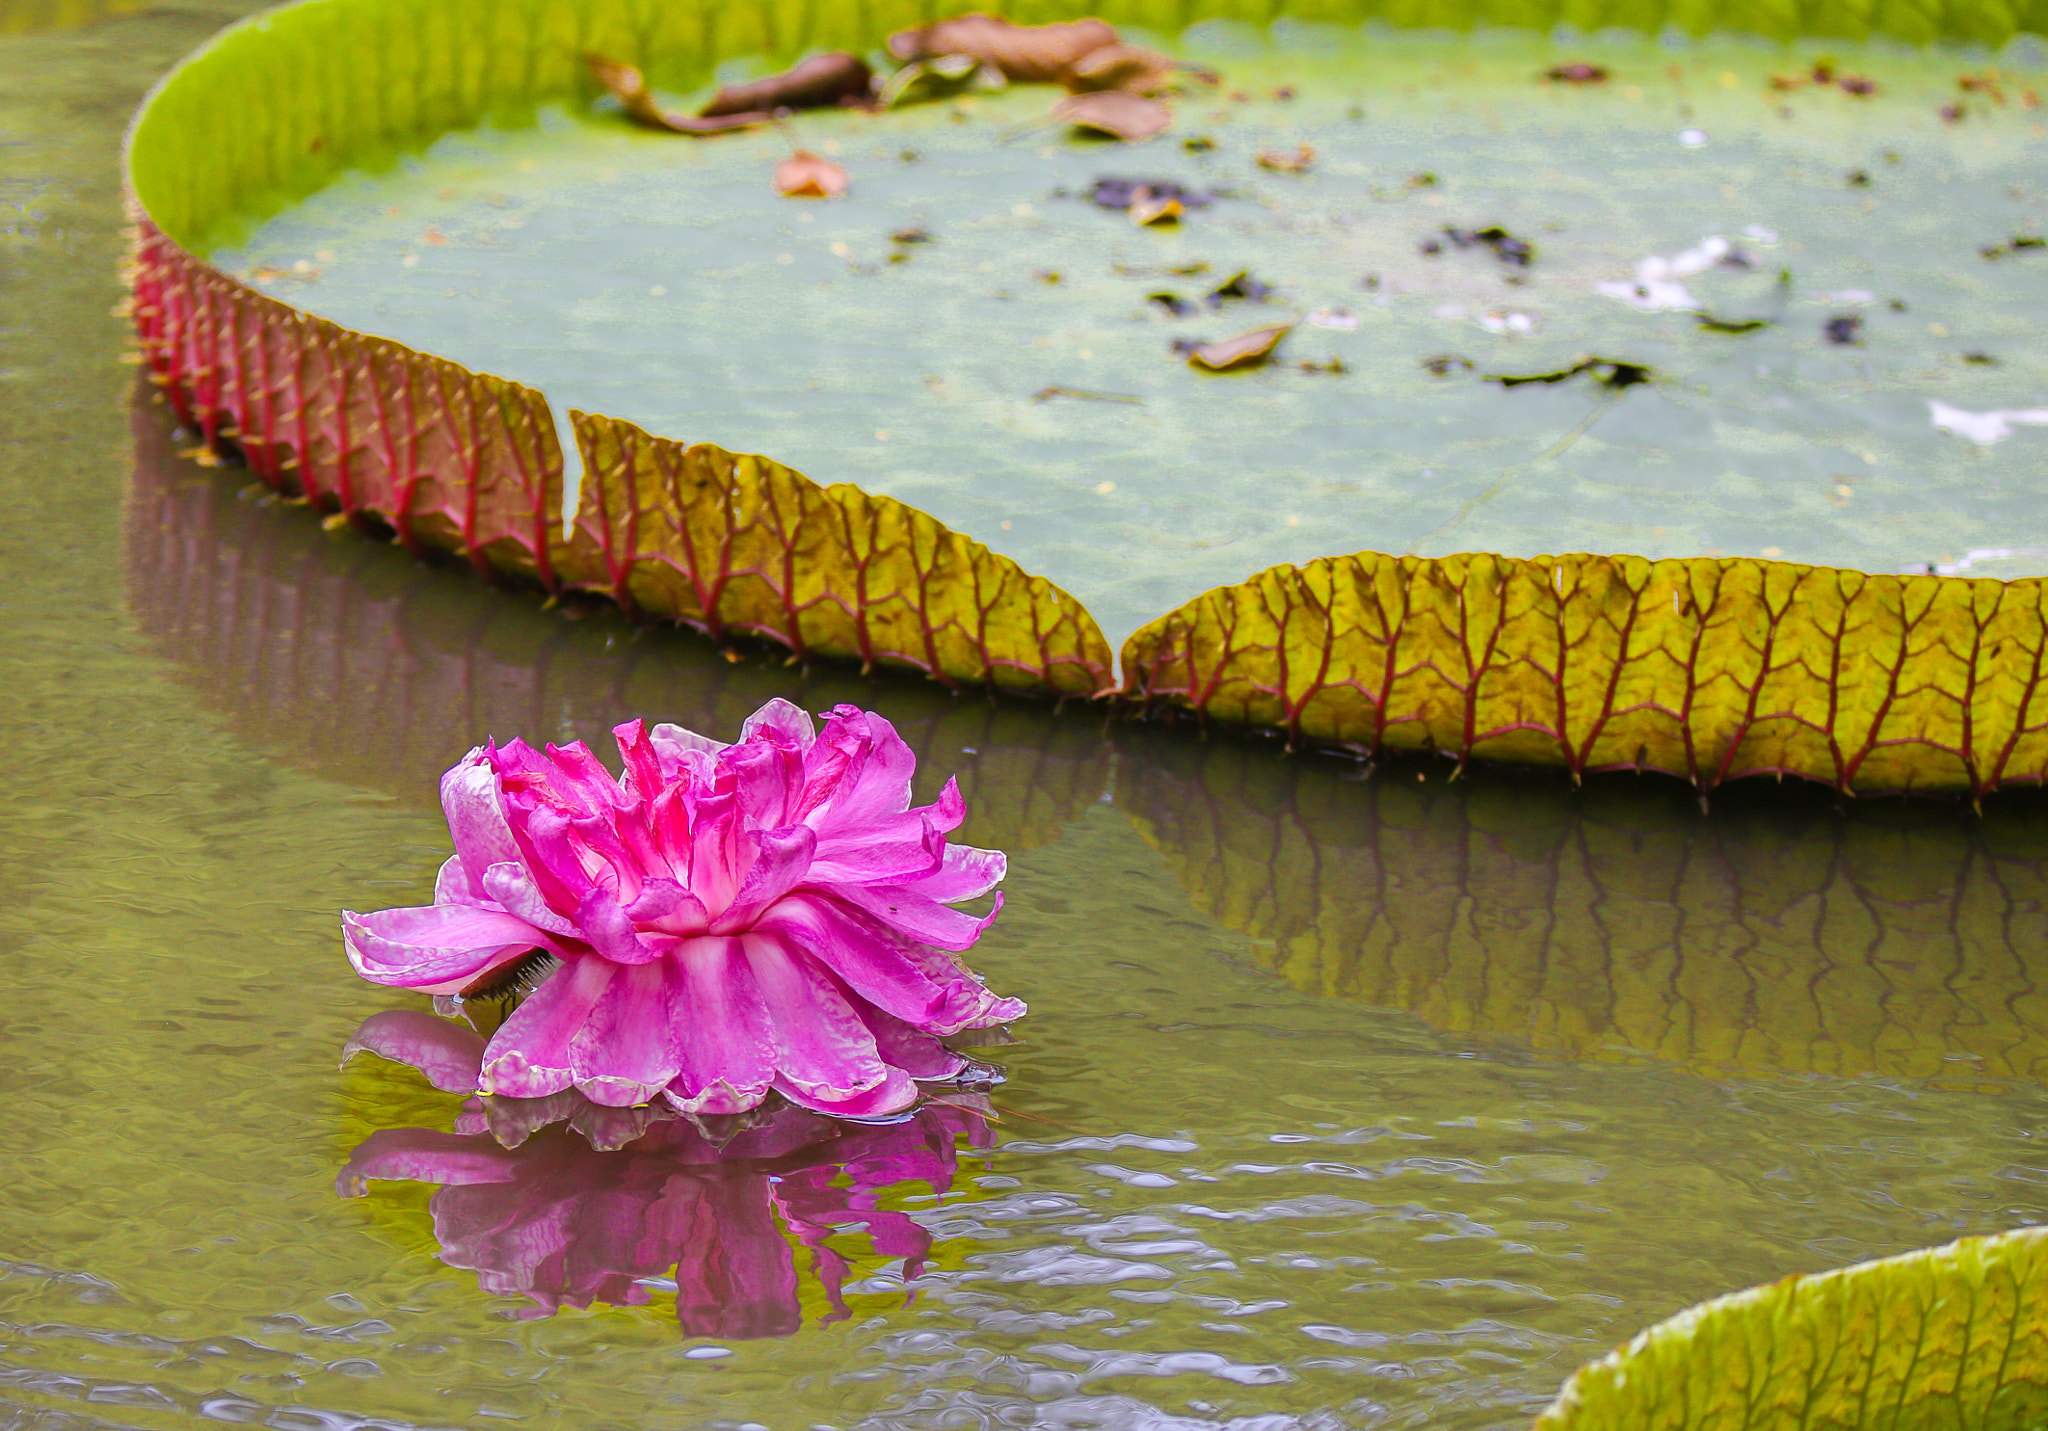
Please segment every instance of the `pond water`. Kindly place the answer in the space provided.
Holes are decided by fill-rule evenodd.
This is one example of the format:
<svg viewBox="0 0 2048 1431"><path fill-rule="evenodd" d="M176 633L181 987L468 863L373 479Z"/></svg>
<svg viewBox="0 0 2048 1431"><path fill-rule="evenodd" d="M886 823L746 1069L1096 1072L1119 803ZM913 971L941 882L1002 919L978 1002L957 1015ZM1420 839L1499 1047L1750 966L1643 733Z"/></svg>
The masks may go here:
<svg viewBox="0 0 2048 1431"><path fill-rule="evenodd" d="M11 812L0 826L0 943L8 976L0 1239L0 1425L44 1428L526 1426L1312 1428L1522 1424L1573 1366L1688 1302L1750 1283L2048 1217L2042 960L2048 805L2000 796L1981 817L1935 802L1834 806L1766 790L1720 795L1710 816L1669 783L1446 778L1442 766L1358 767L892 682L725 657L695 639L562 615L341 534L191 462L121 358L115 142L134 97L223 13L193 6L0 44L0 248L10 305L0 337L0 681ZM339 952L337 908L424 900L446 845L432 778L483 735L592 739L634 714L724 733L771 694L881 708L918 748L926 788L957 772L973 813L964 837L1011 850L1010 905L975 953L993 985L1031 1001L986 1130L943 1108L904 1128L842 1132L787 1125L716 1158L673 1124L613 1152L557 1128L504 1153L474 1130L462 1146L505 1179L444 1194L403 1181L336 1196L353 1149L390 1130L470 1128L459 1102L398 1065L338 1055L365 1016L417 1004L354 979Z"/></svg>
<svg viewBox="0 0 2048 1431"><path fill-rule="evenodd" d="M2048 356L2027 338L2048 316L2048 212L2039 72L1962 49L1489 35L1467 42L1389 32L1203 26L1173 46L1222 77L1177 102L1175 128L1143 146L1093 143L1047 123L1048 87L871 115L806 114L777 131L694 139L636 130L614 113L548 113L538 128L453 135L390 171L353 176L221 244L214 258L314 312L538 386L557 405L633 419L656 433L772 455L825 482L849 480L919 505L1081 596L1112 641L1199 592L1274 564L1351 551L1764 555L1884 572L1947 565L2002 575L2048 573L2048 524L2036 499L2048 433L2019 425L1983 442L1937 426L1938 413L2039 412L2048 395ZM1145 229L1088 199L1102 177L1167 179L1215 199L1170 229ZM1170 345L1294 320L1278 364L1222 377L1193 372ZM835 203L779 198L769 176L794 141L837 156L853 182ZM1561 373L1589 355L1647 367L1655 380L1609 391L1593 375L1508 388L1491 379ZM1302 175L1260 168L1257 155L1308 143L1316 160ZM1605 84L1543 83L1545 70L1569 60L1602 65ZM1823 58L1876 93L1795 82ZM1241 271L1272 291L1261 300L1209 297ZM1528 252L1457 237L1498 230Z"/></svg>

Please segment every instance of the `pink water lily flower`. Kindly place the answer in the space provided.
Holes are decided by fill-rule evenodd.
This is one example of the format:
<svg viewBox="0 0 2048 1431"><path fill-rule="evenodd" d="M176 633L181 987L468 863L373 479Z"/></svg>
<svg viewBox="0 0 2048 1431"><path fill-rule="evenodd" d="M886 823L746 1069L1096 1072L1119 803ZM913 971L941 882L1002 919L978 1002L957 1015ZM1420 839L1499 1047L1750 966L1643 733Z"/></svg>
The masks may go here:
<svg viewBox="0 0 2048 1431"><path fill-rule="evenodd" d="M672 726L630 722L614 730L625 768L615 780L583 743L537 751L520 741L475 749L441 779L441 797L455 845L429 906L342 915L347 953L357 972L376 983L471 997L505 988L544 955L559 961L489 1041L478 1079L479 1091L529 1099L575 1088L596 1103L623 1108L662 1098L686 1114L738 1113L774 1093L819 1112L860 1118L897 1112L917 1101L916 1081L954 1078L968 1063L939 1039L1022 1016L1024 1004L992 995L958 960L1002 907L981 918L947 907L989 891L1006 872L1002 854L946 842L965 812L953 781L930 806L910 807L914 755L884 718L842 704L819 731L797 707L777 698L749 718L738 742L727 746Z"/></svg>

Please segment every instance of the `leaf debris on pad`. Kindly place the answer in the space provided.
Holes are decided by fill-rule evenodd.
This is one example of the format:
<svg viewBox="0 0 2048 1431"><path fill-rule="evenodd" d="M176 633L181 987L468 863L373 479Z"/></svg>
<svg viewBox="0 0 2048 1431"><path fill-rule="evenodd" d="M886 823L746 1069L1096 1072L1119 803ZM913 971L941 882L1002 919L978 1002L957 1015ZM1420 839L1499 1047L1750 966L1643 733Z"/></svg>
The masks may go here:
<svg viewBox="0 0 2048 1431"><path fill-rule="evenodd" d="M1153 199L1173 199L1186 208L1207 207L1215 196L1205 191L1188 189L1172 180L1104 176L1097 178L1088 196L1090 201L1103 208L1127 210L1141 192Z"/></svg>
<svg viewBox="0 0 2048 1431"><path fill-rule="evenodd" d="M779 194L791 197L837 198L847 191L849 181L847 172L842 166L800 148L776 166L773 182Z"/></svg>
<svg viewBox="0 0 2048 1431"><path fill-rule="evenodd" d="M1600 65L1581 61L1560 64L1545 72L1542 78L1549 82L1585 85L1604 83L1609 77L1608 71Z"/></svg>
<svg viewBox="0 0 2048 1431"><path fill-rule="evenodd" d="M1294 325L1283 324L1257 328L1226 339L1205 343L1186 340L1177 341L1172 347L1175 352L1185 354L1190 366L1215 373L1253 368L1265 363Z"/></svg>
<svg viewBox="0 0 2048 1431"><path fill-rule="evenodd" d="M1292 151L1272 148L1262 149L1257 152L1256 161L1259 167L1278 172L1299 173L1306 172L1314 165L1316 157L1313 147L1305 142Z"/></svg>
<svg viewBox="0 0 2048 1431"><path fill-rule="evenodd" d="M987 13L972 12L890 35L887 50L897 60L910 63L960 55L1000 71L1009 81L1023 83L1063 83L1076 63L1095 50L1120 44L1116 29L1103 19L1091 18L1034 26L1021 26Z"/></svg>
<svg viewBox="0 0 2048 1431"><path fill-rule="evenodd" d="M1051 385L1034 394L1031 400L1035 403L1041 403L1056 397L1065 397L1080 400L1142 405L1146 399L1137 395L1113 393L1073 388L1060 385Z"/></svg>
<svg viewBox="0 0 2048 1431"><path fill-rule="evenodd" d="M1148 302L1159 306L1172 316L1185 317L1198 314L1201 310L1199 305L1170 291L1159 291L1147 295Z"/></svg>
<svg viewBox="0 0 2048 1431"><path fill-rule="evenodd" d="M1158 51L1113 42L1088 52L1073 63L1063 81L1070 90L1077 93L1117 90L1142 95L1153 95L1172 86L1175 62Z"/></svg>
<svg viewBox="0 0 2048 1431"><path fill-rule="evenodd" d="M1127 142L1149 138L1170 127L1172 111L1159 101L1120 90L1106 90L1068 96L1057 103L1052 112L1055 119Z"/></svg>
<svg viewBox="0 0 2048 1431"><path fill-rule="evenodd" d="M721 88L698 113L703 119L814 108L845 107L869 109L875 107L874 76L866 62L851 53L829 52L806 59L788 71L741 85Z"/></svg>
<svg viewBox="0 0 2048 1431"><path fill-rule="evenodd" d="M1515 375L1497 374L1487 376L1486 381L1497 382L1506 388L1532 384L1554 385L1584 374L1592 374L1601 386L1614 390L1654 381L1654 370L1647 365L1595 357L1587 357L1569 367L1542 374Z"/></svg>
<svg viewBox="0 0 2048 1431"><path fill-rule="evenodd" d="M1440 354L1422 359L1420 365L1434 377L1447 377L1454 366L1468 371L1474 366L1469 360L1454 354Z"/></svg>
<svg viewBox="0 0 2048 1431"><path fill-rule="evenodd" d="M1138 226L1161 226L1177 224L1184 210L1182 202L1173 196L1155 195L1148 189L1140 188L1134 195L1128 210L1131 221Z"/></svg>
<svg viewBox="0 0 2048 1431"><path fill-rule="evenodd" d="M601 86L620 103L629 119L646 127L694 135L717 133L771 122L775 116L767 112L734 113L710 118L686 115L661 109L638 68L592 53L587 58L591 72Z"/></svg>
<svg viewBox="0 0 2048 1431"><path fill-rule="evenodd" d="M1233 300L1260 302L1267 301L1273 291L1272 287L1252 278L1246 270L1241 270L1210 292L1205 299L1211 309L1220 308L1223 302Z"/></svg>
<svg viewBox="0 0 2048 1431"><path fill-rule="evenodd" d="M1468 230L1447 226L1439 232L1460 250L1481 247L1489 248L1498 260L1507 265L1526 268L1533 262L1535 251L1532 243L1515 237L1498 224L1479 230ZM1421 252L1432 256L1442 251L1442 245L1435 240L1429 240L1422 245Z"/></svg>
<svg viewBox="0 0 2048 1431"><path fill-rule="evenodd" d="M1761 318L1739 319L1722 319L1705 312L1696 313L1697 324L1705 330L1730 334L1744 334L1757 331L1770 326L1770 320Z"/></svg>

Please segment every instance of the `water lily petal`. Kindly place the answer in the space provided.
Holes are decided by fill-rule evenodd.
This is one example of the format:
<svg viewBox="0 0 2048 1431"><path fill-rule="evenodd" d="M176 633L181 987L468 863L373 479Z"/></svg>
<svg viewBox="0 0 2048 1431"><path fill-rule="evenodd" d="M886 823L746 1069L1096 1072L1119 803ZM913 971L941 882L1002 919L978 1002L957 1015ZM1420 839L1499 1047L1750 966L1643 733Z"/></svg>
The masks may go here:
<svg viewBox="0 0 2048 1431"><path fill-rule="evenodd" d="M751 828L781 828L796 819L805 785L804 756L802 750L779 735L771 735L732 746L720 757L723 777L731 782L743 817Z"/></svg>
<svg viewBox="0 0 2048 1431"><path fill-rule="evenodd" d="M489 750L478 746L444 774L440 784L440 796L458 860L468 875L472 898L483 899L482 875L492 864L518 858L518 848L500 803L498 780Z"/></svg>
<svg viewBox="0 0 2048 1431"><path fill-rule="evenodd" d="M856 1014L841 986L820 963L789 942L758 932L741 938L771 1020L776 1044L777 1087L803 1105L821 1109L859 1098L899 1080L905 1086L893 1107L906 1106L916 1095L905 1076L882 1063L872 1034Z"/></svg>
<svg viewBox="0 0 2048 1431"><path fill-rule="evenodd" d="M605 959L622 966L642 965L660 957L674 947L676 940L671 936L643 932L609 890L599 886L591 889L578 906L575 922L592 948Z"/></svg>
<svg viewBox="0 0 2048 1431"><path fill-rule="evenodd" d="M806 826L798 825L779 830L748 831L742 841L752 852L752 860L730 905L715 918L713 927L723 933L738 933L752 926L764 911L778 901L808 875L816 842L816 833Z"/></svg>
<svg viewBox="0 0 2048 1431"><path fill-rule="evenodd" d="M817 738L815 726L809 714L785 699L778 697L770 700L749 716L742 726L741 742L754 740L758 733L770 733L796 745L800 749L808 749Z"/></svg>
<svg viewBox="0 0 2048 1431"><path fill-rule="evenodd" d="M370 1015L343 1046L341 1066L346 1067L358 1052L367 1051L421 1072L436 1089L464 1094L476 1090L485 1043L474 1030L417 1009L390 1009Z"/></svg>
<svg viewBox="0 0 2048 1431"><path fill-rule="evenodd" d="M863 913L817 893L803 892L781 901L757 926L760 932L783 938L818 959L862 999L916 1026L930 1028L934 1010L950 1010L954 1002L951 985L956 981L973 982L940 952L917 949L881 927ZM934 970L935 962L945 960L947 966ZM958 1030L947 1028L935 1031L949 1033Z"/></svg>
<svg viewBox="0 0 2048 1431"><path fill-rule="evenodd" d="M600 956L586 955L570 959L548 976L507 1019L488 1044L480 1081L483 1092L515 1098L542 1098L574 1085L577 1043L594 1008L623 968Z"/></svg>
<svg viewBox="0 0 2048 1431"><path fill-rule="evenodd" d="M885 1068L883 1079L871 1088L840 1095L831 1090L803 1084L789 1078L777 1078L775 1089L791 1102L814 1111L841 1118L873 1118L903 1112L915 1103L919 1095L916 1084L899 1069Z"/></svg>
<svg viewBox="0 0 2048 1431"><path fill-rule="evenodd" d="M664 782L698 788L709 784L716 766L716 756L726 748L725 744L669 723L655 725L649 732L648 738L660 762Z"/></svg>
<svg viewBox="0 0 2048 1431"><path fill-rule="evenodd" d="M709 911L721 911L730 903L740 884L743 828L735 795L727 791L700 797L693 812L688 885Z"/></svg>
<svg viewBox="0 0 2048 1431"><path fill-rule="evenodd" d="M916 1080L943 1080L955 1077L969 1065L970 1059L947 1048L935 1037L861 1000L854 1006L875 1040L878 1053L884 1062Z"/></svg>
<svg viewBox="0 0 2048 1431"><path fill-rule="evenodd" d="M574 1082L577 1089L594 1103L612 1108L626 1108L655 1098L678 1074L682 1059L673 1030L680 1012L672 1007L673 970L665 960L616 970L574 1041Z"/></svg>
<svg viewBox="0 0 2048 1431"><path fill-rule="evenodd" d="M831 897L861 910L902 938L958 953L971 947L1002 910L1005 896L998 892L988 915L979 917L942 905L905 887L846 885L834 890Z"/></svg>
<svg viewBox="0 0 2048 1431"><path fill-rule="evenodd" d="M832 831L851 830L909 809L916 756L885 718L844 703L834 709L807 758L808 790L814 813L805 817L824 834Z"/></svg>
<svg viewBox="0 0 2048 1431"><path fill-rule="evenodd" d="M638 897L624 907L625 914L637 926L656 929L669 934L688 936L702 935L709 927L711 917L699 899L672 878L655 878L645 881Z"/></svg>
<svg viewBox="0 0 2048 1431"><path fill-rule="evenodd" d="M940 869L909 883L907 887L914 892L941 904L951 904L985 894L1006 876L1007 860L1004 853L951 843L945 849Z"/></svg>
<svg viewBox="0 0 2048 1431"><path fill-rule="evenodd" d="M850 837L843 829L820 834L809 882L821 886L845 883L875 883L906 884L941 871L946 845L943 834L919 817L898 817L888 823L879 822Z"/></svg>
<svg viewBox="0 0 2048 1431"><path fill-rule="evenodd" d="M437 905L384 910L365 914L342 912L345 950L358 973L373 982L435 993L458 993L489 971L516 960L536 947L560 954L563 947L550 935L510 913L468 905Z"/></svg>
<svg viewBox="0 0 2048 1431"><path fill-rule="evenodd" d="M667 1094L671 1102L688 1113L727 1113L745 1111L761 1102L775 1073L775 1045L768 1014L747 955L738 939L712 936L686 942L668 962L675 979L670 996L680 1060L679 1074Z"/></svg>
<svg viewBox="0 0 2048 1431"><path fill-rule="evenodd" d="M487 897L508 912L538 927L568 938L580 937L577 926L548 905L526 866L513 859L490 865L482 874L482 887Z"/></svg>

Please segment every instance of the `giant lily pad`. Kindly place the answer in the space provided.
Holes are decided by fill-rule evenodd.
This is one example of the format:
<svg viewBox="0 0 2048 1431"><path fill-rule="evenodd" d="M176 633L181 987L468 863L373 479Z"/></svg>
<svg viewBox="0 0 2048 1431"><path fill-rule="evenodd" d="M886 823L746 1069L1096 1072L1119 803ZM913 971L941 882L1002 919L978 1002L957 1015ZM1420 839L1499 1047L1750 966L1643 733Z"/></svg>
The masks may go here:
<svg viewBox="0 0 2048 1431"><path fill-rule="evenodd" d="M2041 1425L2048 1408L2048 1228L2024 1228L2001 1236L1966 1238L1945 1246L1783 1281L1710 1301L1644 1331L1626 1346L1576 1373L1536 1423L1537 1431L1807 1431L1969 1427L1997 1431Z"/></svg>
<svg viewBox="0 0 2048 1431"><path fill-rule="evenodd" d="M390 89L380 121L314 97L302 115L227 114L197 102L203 76L327 48L351 57L387 15L379 0L328 0L228 35L164 87L136 129L133 175L155 227L294 305L515 380L515 387L683 440L769 453L817 477L900 499L1073 594L1113 637L1246 572L1367 546L1426 555L1473 547L1515 557L1586 546L1670 557L1727 554L1732 629L1768 622L1779 557L1867 570L2038 568L2023 472L2032 433L2005 423L1997 445L1940 413L2029 412L2048 376L2018 337L2045 293L2023 179L2034 128L2021 92L2001 107L1957 53L1848 52L1817 65L1734 46L1577 45L1611 82L1570 86L1554 42L1509 39L1449 52L1441 41L1200 27L1164 45L1192 63L1173 107L1184 147L1084 145L1043 127L1045 93L1024 87L936 106L805 116L799 142L853 173L847 199L795 213L766 180L792 139L767 131L700 143L645 132L593 102L574 47L622 55L669 97L709 94L715 55L862 44L842 20L769 43L743 10L721 9L709 52L670 18L638 32L599 0L561 0L525 32L472 36L446 70L361 55L356 90ZM1860 788L1987 788L2042 773L2029 744L2033 642L1981 622L1865 670L1814 669L1816 713L1795 700L1763 714L1823 731L1754 758L1739 716L1689 727L1685 752L1614 726L1621 753L1593 748L1619 714L1599 692L1557 676L1548 735L1519 706L1401 732L1458 754L1671 768L1704 783L1759 768ZM276 326L240 297L160 303L152 275L141 307L147 335L177 390L220 388L235 428L263 427L275 368L177 348L168 330ZM1278 700L1213 699L1139 671L1134 688L1310 739L1382 745L1399 708L1360 720L1299 718L1299 661L1244 677ZM1173 228L1132 228L1082 198L1115 167L1222 197ZM1301 317L1285 361L1214 375L1190 370L1172 351ZM1184 319L1201 274L1251 266L1277 287L1264 301ZM1732 664L1645 676L1651 705L1686 706L1690 681L1769 699ZM611 573L566 567L529 530L499 562L574 584L617 585ZM1935 694L1929 713L1869 712L1853 675ZM1030 679L1055 692L1081 688L1045 673L1108 666L1085 631L1066 655L1041 654ZM1646 381L1493 384L1488 375L1585 373L1587 352ZM193 165L195 136L245 121L263 142ZM1491 657L1541 668L1545 650L1511 628ZM1007 640L1036 641L1028 603L989 614ZM335 349L351 372L397 350L350 341ZM438 57L442 20L428 16L402 42ZM1345 633L1330 659L1369 666L1378 648ZM1031 403L1057 391L1115 393L1130 403ZM519 490L529 512L555 500L542 469ZM1903 597L1878 619L1914 632L1920 612ZM367 454L396 475L411 437ZM354 417L356 399L321 390L322 409Z"/></svg>

